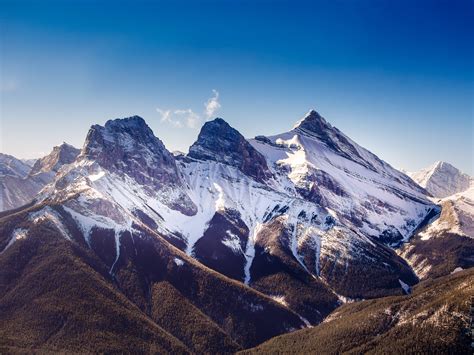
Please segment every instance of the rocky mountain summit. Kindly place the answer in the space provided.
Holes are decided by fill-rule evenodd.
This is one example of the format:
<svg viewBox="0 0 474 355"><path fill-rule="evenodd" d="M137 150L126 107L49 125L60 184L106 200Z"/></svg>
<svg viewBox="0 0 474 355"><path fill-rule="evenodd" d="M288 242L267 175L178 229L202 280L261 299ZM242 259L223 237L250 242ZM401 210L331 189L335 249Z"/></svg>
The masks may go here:
<svg viewBox="0 0 474 355"><path fill-rule="evenodd" d="M120 180L126 179L143 188L145 193L152 195L159 194L166 205L187 215L195 214L195 206L186 194L181 192L186 187L181 173L178 169L174 158L159 139L155 137L152 131L141 117L134 116L128 118L111 120L107 121L105 126L93 125L89 131L79 159L78 164L93 166L98 165L94 168L101 174L106 171L110 174L119 175ZM74 174L74 168L70 171Z"/></svg>
<svg viewBox="0 0 474 355"><path fill-rule="evenodd" d="M41 176L42 179L51 181L57 171L64 165L72 163L76 158L79 154L80 150L66 143L62 143L61 145L54 147L51 153L37 160L31 169L28 176Z"/></svg>
<svg viewBox="0 0 474 355"><path fill-rule="evenodd" d="M248 176L252 177L257 181L262 182L269 179L271 175L264 157L256 150L249 143L241 134L221 118L217 118L212 121L206 122L200 132L197 140L189 149L188 157L204 161L209 160L236 167L243 173Z"/></svg>

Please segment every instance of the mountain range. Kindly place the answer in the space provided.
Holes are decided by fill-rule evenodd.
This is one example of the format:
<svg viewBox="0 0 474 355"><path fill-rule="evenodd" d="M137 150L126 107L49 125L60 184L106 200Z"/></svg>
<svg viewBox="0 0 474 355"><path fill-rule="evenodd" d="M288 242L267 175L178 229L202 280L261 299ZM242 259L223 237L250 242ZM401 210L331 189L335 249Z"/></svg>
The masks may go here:
<svg viewBox="0 0 474 355"><path fill-rule="evenodd" d="M57 172L63 165L72 163L79 153L79 150L65 143L54 147L51 153L46 156L36 160L29 160L23 161L12 156L0 153L0 211L13 209L31 202L43 187L52 182Z"/></svg>
<svg viewBox="0 0 474 355"><path fill-rule="evenodd" d="M405 175L353 141L312 109L286 133L247 139L220 117L205 123L187 154L171 154L140 116L117 119L90 128L81 151L65 143L53 149L52 153L30 165L2 153L0 163L0 320L0 349L7 351L40 351L107 352L111 351L225 353L248 349L281 334L290 333L250 351L272 352L278 342L306 344L304 339L324 337L342 327L336 323L349 321L348 328L392 305L380 331L390 335L374 344L376 332L358 335L349 347L364 350L383 349L396 331L397 323L421 322L427 333L440 325L430 317L400 318L400 312L419 312L434 301L424 295L449 283L456 300L436 299L437 304L451 325L453 316L442 307L455 307L461 314L468 306L461 296L473 290L459 285L472 281L472 272L461 271L474 266L474 216L473 179L444 162L418 173ZM467 337L456 337L441 343L455 342L463 352ZM336 352L350 349L326 345ZM453 329L465 326L464 317ZM405 306L412 299L418 300L414 306Z"/></svg>

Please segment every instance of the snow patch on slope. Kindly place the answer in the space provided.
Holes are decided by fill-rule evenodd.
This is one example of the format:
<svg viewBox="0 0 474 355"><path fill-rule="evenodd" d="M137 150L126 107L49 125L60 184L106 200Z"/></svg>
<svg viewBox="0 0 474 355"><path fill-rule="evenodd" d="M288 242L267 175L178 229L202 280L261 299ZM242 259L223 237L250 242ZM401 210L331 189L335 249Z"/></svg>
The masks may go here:
<svg viewBox="0 0 474 355"><path fill-rule="evenodd" d="M69 233L63 223L62 223L60 215L50 207L46 207L38 211L34 212L29 215L29 219L34 223L39 223L45 221L50 221L60 232L63 237L69 240L71 240Z"/></svg>
<svg viewBox="0 0 474 355"><path fill-rule="evenodd" d="M121 238L122 233L132 230L132 225L133 221L130 219L124 224L119 224L110 218L108 217L97 215L93 215L87 216L77 212L70 207L64 206L63 208L72 216L82 231L88 245L91 246L91 241L90 239L93 228L98 228L107 230L111 228L114 232L116 257L109 271L112 275L115 266L118 261L120 256Z"/></svg>
<svg viewBox="0 0 474 355"><path fill-rule="evenodd" d="M288 307L288 303L286 302L285 297L284 295L273 295L275 296L270 296L273 300L285 306L286 307Z"/></svg>
<svg viewBox="0 0 474 355"><path fill-rule="evenodd" d="M14 242L27 238L28 234L28 230L21 228L17 228L13 230L11 237L5 248L0 252L0 254L5 252L10 246L14 244Z"/></svg>
<svg viewBox="0 0 474 355"><path fill-rule="evenodd" d="M256 239L259 233L263 226L262 224L258 223L257 223L253 229L251 231L248 239L246 251L245 253L246 261L244 269L245 278L244 279L244 283L248 285L251 279L250 269L254 258L255 256L255 245Z"/></svg>
<svg viewBox="0 0 474 355"><path fill-rule="evenodd" d="M240 244L240 238L229 230L227 230L226 233L226 237L222 240L222 244L226 245L228 247L236 254L240 254L240 253L244 254Z"/></svg>
<svg viewBox="0 0 474 355"><path fill-rule="evenodd" d="M407 284L406 283L399 279L400 280L398 280L401 286L401 287L406 294L410 294L411 292L411 287Z"/></svg>
<svg viewBox="0 0 474 355"><path fill-rule="evenodd" d="M329 210L337 211L335 218L351 225L354 212L358 214L358 219L362 219L362 226L356 228L361 230L367 235L377 236L394 225L406 241L411 236L413 229L423 218L431 206L431 203L409 178L379 160L372 154L346 138L356 149L358 154L364 158L372 168L367 168L356 161L361 159L354 156L354 161L329 149L323 141L316 137L296 131L290 131L267 139L274 144L259 140L251 140L251 144L266 157L269 166L273 167L275 175L281 175L283 171L289 180L286 184L279 181L280 185L287 187L287 191L293 191L297 189L308 191L315 191L319 194L318 201Z"/></svg>
<svg viewBox="0 0 474 355"><path fill-rule="evenodd" d="M184 261L182 259L175 257L173 260L175 264L179 267L179 266L183 266L184 265Z"/></svg>

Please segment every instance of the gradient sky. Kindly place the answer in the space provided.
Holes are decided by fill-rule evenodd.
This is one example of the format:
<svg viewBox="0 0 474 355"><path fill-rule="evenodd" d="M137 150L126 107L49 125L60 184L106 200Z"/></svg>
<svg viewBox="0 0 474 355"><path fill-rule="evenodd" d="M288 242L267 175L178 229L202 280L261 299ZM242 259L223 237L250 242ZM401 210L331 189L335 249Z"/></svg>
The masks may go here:
<svg viewBox="0 0 474 355"><path fill-rule="evenodd" d="M287 130L310 109L314 108L330 122L356 141L396 167L417 170L439 160L448 161L469 174L474 175L473 151L474 53L472 41L474 37L474 1L391 1L376 0L316 1L99 1L0 1L1 109L0 151L23 158L37 157L50 151L52 147L64 141L80 147L91 124L103 124L108 119L138 114L144 118L169 149L186 151L198 135L200 125L207 119L205 103L213 104L208 113L225 119L247 137L276 134Z"/></svg>

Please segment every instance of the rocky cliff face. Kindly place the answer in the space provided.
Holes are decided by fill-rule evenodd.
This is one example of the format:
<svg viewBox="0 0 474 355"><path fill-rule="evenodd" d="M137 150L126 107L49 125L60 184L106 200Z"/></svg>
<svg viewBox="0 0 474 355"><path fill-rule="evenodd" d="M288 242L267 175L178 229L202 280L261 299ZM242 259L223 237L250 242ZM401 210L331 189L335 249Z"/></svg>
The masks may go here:
<svg viewBox="0 0 474 355"><path fill-rule="evenodd" d="M250 145L248 141L236 130L221 118L216 118L214 121L206 122L203 126L196 142L190 147L188 157L195 159L206 161L214 161L238 168L242 173L253 178L257 181L262 182L269 179L271 175L264 157Z"/></svg>
<svg viewBox="0 0 474 355"><path fill-rule="evenodd" d="M153 133L142 118L138 116L127 118L110 120L103 126L95 125L90 128L81 156L97 163L102 167L111 172L119 172L127 175L140 184L159 189L163 185L176 183L178 186L181 179L172 154L168 152L163 144Z"/></svg>
<svg viewBox="0 0 474 355"><path fill-rule="evenodd" d="M37 160L31 169L29 173L30 176L38 176L43 173L45 179L50 178L64 165L70 164L76 159L79 154L80 150L66 143L54 147L51 153L44 157Z"/></svg>
<svg viewBox="0 0 474 355"><path fill-rule="evenodd" d="M181 212L186 215L192 215L196 213L195 205L186 193L186 184L176 164L175 158L165 147L163 143L159 140L141 117L134 116L127 118L106 121L105 126L93 125L89 131L83 148L76 164L68 173L63 175L58 181L60 186L67 186L71 179L76 180L77 167L86 168L82 175L90 174L93 181L107 175L106 179L100 181L105 181L110 177L110 182L115 179L119 180L133 190L139 188L150 198L154 197L170 208Z"/></svg>

